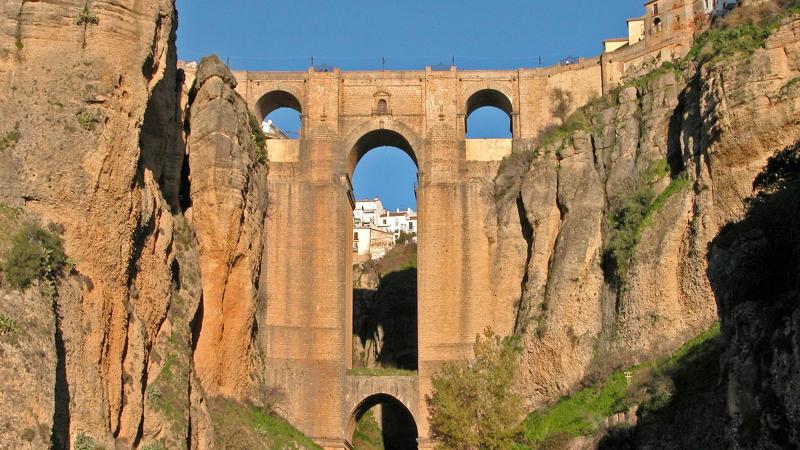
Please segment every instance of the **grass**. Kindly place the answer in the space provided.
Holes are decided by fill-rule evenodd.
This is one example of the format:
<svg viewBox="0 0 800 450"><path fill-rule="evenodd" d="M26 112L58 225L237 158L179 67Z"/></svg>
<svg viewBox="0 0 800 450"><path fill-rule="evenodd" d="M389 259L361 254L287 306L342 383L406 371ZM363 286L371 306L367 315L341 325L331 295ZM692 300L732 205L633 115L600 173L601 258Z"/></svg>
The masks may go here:
<svg viewBox="0 0 800 450"><path fill-rule="evenodd" d="M548 128L542 131L538 138L537 149L543 149L556 144L560 144L560 149L564 147L566 139L573 135L576 131L583 130L590 130L590 125L583 109L579 109L568 117L566 121L560 126Z"/></svg>
<svg viewBox="0 0 800 450"><path fill-rule="evenodd" d="M691 184L685 173L680 174L672 180L668 186L660 193L656 195L651 186L670 174L670 169L666 159L661 159L652 163L641 175L627 195L617 199L608 214L609 238L604 250L604 269L607 279L615 281L618 287L624 287L628 267L636 247L640 241L643 231L651 225L655 216L673 195L689 188Z"/></svg>
<svg viewBox="0 0 800 450"><path fill-rule="evenodd" d="M781 94L785 94L786 93L796 86L800 85L800 76L791 79L785 84L782 86L780 90ZM0 145L0 148L2 148L2 145Z"/></svg>
<svg viewBox="0 0 800 450"><path fill-rule="evenodd" d="M361 450L380 450L384 449L384 444L382 431L371 410L361 417L356 426L353 437L353 442L354 448Z"/></svg>
<svg viewBox="0 0 800 450"><path fill-rule="evenodd" d="M641 89L647 86L654 80L665 74L673 73L676 79L679 80L681 75L681 69L679 65L673 62L667 61L662 63L662 65L639 77L629 82L629 85L633 85L640 89Z"/></svg>
<svg viewBox="0 0 800 450"><path fill-rule="evenodd" d="M797 1L792 1L780 6L770 3L737 8L724 19L719 26L715 26L698 36L684 61L693 61L703 64L713 64L719 61L738 55L748 56L754 53L757 49L762 48L767 37L778 28L783 18L800 12L800 7Z"/></svg>
<svg viewBox="0 0 800 450"><path fill-rule="evenodd" d="M222 398L211 399L209 405L216 437L221 448L271 449L279 450L293 448L320 449L315 443L283 419L268 413L257 407Z"/></svg>
<svg viewBox="0 0 800 450"><path fill-rule="evenodd" d="M360 367L358 368L351 368L347 370L347 375L352 376L418 376L418 371L402 369L394 368L374 368Z"/></svg>
<svg viewBox="0 0 800 450"><path fill-rule="evenodd" d="M630 385L626 379L624 371L616 371L598 385L585 388L563 398L549 408L531 413L523 423L524 443L518 448L529 448L563 435L573 437L590 435L599 430L605 418L615 413L627 410L632 404L641 404L645 412L657 412L663 409L670 403L672 394L668 387L679 369L696 366L695 361L708 357L710 345L716 343L720 335L720 328L717 322L706 331L687 342L679 349L667 356L632 367L627 370L631 376ZM687 374L689 378L707 378L704 373Z"/></svg>
<svg viewBox="0 0 800 450"><path fill-rule="evenodd" d="M668 199L677 193L690 189L692 184L684 172L683 173L671 181L671 182L664 191L655 198L646 211L645 216L639 228L640 233L652 224L653 217L661 210L666 203Z"/></svg>

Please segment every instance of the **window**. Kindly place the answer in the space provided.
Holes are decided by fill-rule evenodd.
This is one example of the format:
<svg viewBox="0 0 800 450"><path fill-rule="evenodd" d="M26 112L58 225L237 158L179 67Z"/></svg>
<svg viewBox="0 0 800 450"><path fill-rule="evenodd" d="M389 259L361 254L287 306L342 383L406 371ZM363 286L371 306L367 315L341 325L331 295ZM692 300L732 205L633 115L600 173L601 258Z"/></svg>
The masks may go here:
<svg viewBox="0 0 800 450"><path fill-rule="evenodd" d="M384 115L388 114L388 104L386 100L384 99L379 99L377 104L376 113L380 115Z"/></svg>
<svg viewBox="0 0 800 450"><path fill-rule="evenodd" d="M354 232L353 239L356 241L360 240L359 239L359 234L356 232Z"/></svg>

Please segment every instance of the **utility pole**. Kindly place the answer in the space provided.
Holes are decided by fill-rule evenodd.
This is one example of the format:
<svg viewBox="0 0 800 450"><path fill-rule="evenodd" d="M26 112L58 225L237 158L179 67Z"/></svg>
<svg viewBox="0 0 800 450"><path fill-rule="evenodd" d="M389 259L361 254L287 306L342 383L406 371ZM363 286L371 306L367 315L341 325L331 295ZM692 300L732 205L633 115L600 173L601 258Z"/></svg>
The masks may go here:
<svg viewBox="0 0 800 450"><path fill-rule="evenodd" d="M385 57L382 57L382 69L380 70L385 71Z"/></svg>
<svg viewBox="0 0 800 450"><path fill-rule="evenodd" d="M310 59L311 61L311 67L314 67L314 58L312 55Z"/></svg>

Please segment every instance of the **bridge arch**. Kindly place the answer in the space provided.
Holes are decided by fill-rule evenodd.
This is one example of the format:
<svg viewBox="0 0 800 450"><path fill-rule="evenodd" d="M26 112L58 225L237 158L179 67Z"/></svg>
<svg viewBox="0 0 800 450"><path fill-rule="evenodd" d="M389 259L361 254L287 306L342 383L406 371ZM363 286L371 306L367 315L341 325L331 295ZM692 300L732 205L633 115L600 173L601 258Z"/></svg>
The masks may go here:
<svg viewBox="0 0 800 450"><path fill-rule="evenodd" d="M385 146L399 148L410 157L419 170L420 163L421 143L415 132L401 122L393 121L387 123L382 121L378 124L371 122L365 123L355 128L346 138L344 148L350 149L347 158L347 173L352 177L356 167L363 156L372 149Z"/></svg>
<svg viewBox="0 0 800 450"><path fill-rule="evenodd" d="M480 108L487 107L493 107L498 109L507 115L509 120L509 131L513 134L513 104L511 98L506 94L497 89L485 88L472 93L468 98L466 102L466 108L464 118L465 121L464 126L465 133L468 133L468 121L471 114Z"/></svg>
<svg viewBox="0 0 800 450"><path fill-rule="evenodd" d="M258 119L262 121L272 112L280 108L289 108L294 110L301 114L303 113L302 109L302 105L300 101L296 96L289 92L284 90L272 90L262 95L256 102L254 111Z"/></svg>
<svg viewBox="0 0 800 450"><path fill-rule="evenodd" d="M366 397L354 407L348 418L346 433L347 442L352 446L357 423L369 410L378 405L382 405L384 408L381 414L385 417L391 413L391 421L397 423L405 422L408 427L405 431L405 436L396 435L394 439L401 442L395 447L406 449L413 448L417 448L417 440L419 437L419 432L417 424L417 419L409 406L395 396L385 393L376 393ZM383 429L385 435L394 431Z"/></svg>

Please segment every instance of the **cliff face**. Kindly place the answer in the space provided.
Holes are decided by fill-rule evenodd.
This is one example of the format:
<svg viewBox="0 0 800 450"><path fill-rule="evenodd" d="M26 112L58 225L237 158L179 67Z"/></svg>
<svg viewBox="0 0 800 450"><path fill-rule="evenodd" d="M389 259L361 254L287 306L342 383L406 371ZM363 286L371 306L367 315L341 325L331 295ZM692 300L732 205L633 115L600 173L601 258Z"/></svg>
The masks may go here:
<svg viewBox="0 0 800 450"><path fill-rule="evenodd" d="M532 407L557 398L587 377L669 351L709 326L717 317L715 298L708 280L706 249L723 224L743 215L743 200L751 194L753 180L769 156L800 138L800 94L794 81L800 73L800 20L786 20L761 49L704 63L691 62L683 70L667 66L586 105L560 129L542 137L535 147L515 153L503 163L495 183L495 207L486 219L486 230L495 254L509 255L504 265L495 269L499 284L513 285L521 272L516 328L523 336L522 391Z"/></svg>
<svg viewBox="0 0 800 450"><path fill-rule="evenodd" d="M30 326L19 339L3 339L19 382L2 388L0 398L3 440L39 448L46 443L62 449L81 440L110 448L144 446L158 442L169 448L206 448L215 445L204 396L237 393L250 387L251 337L260 262L261 233L266 207L264 164L258 164L245 105L230 88L231 74L211 64L193 96L194 126L186 158L183 116L189 96L177 67L175 48L176 11L172 0L155 0L122 4L111 1L6 1L0 10L0 133L3 137L0 155L0 204L19 215L61 228L66 251L76 266L58 286L53 305L33 291L22 297L3 288L4 312L13 313L17 324ZM14 405L27 395L33 399L24 415ZM41 353L41 369L31 369L33 346ZM182 213L191 203L194 220L192 229ZM40 324L25 318L41 309ZM38 304L27 311L15 304L25 301Z"/></svg>

